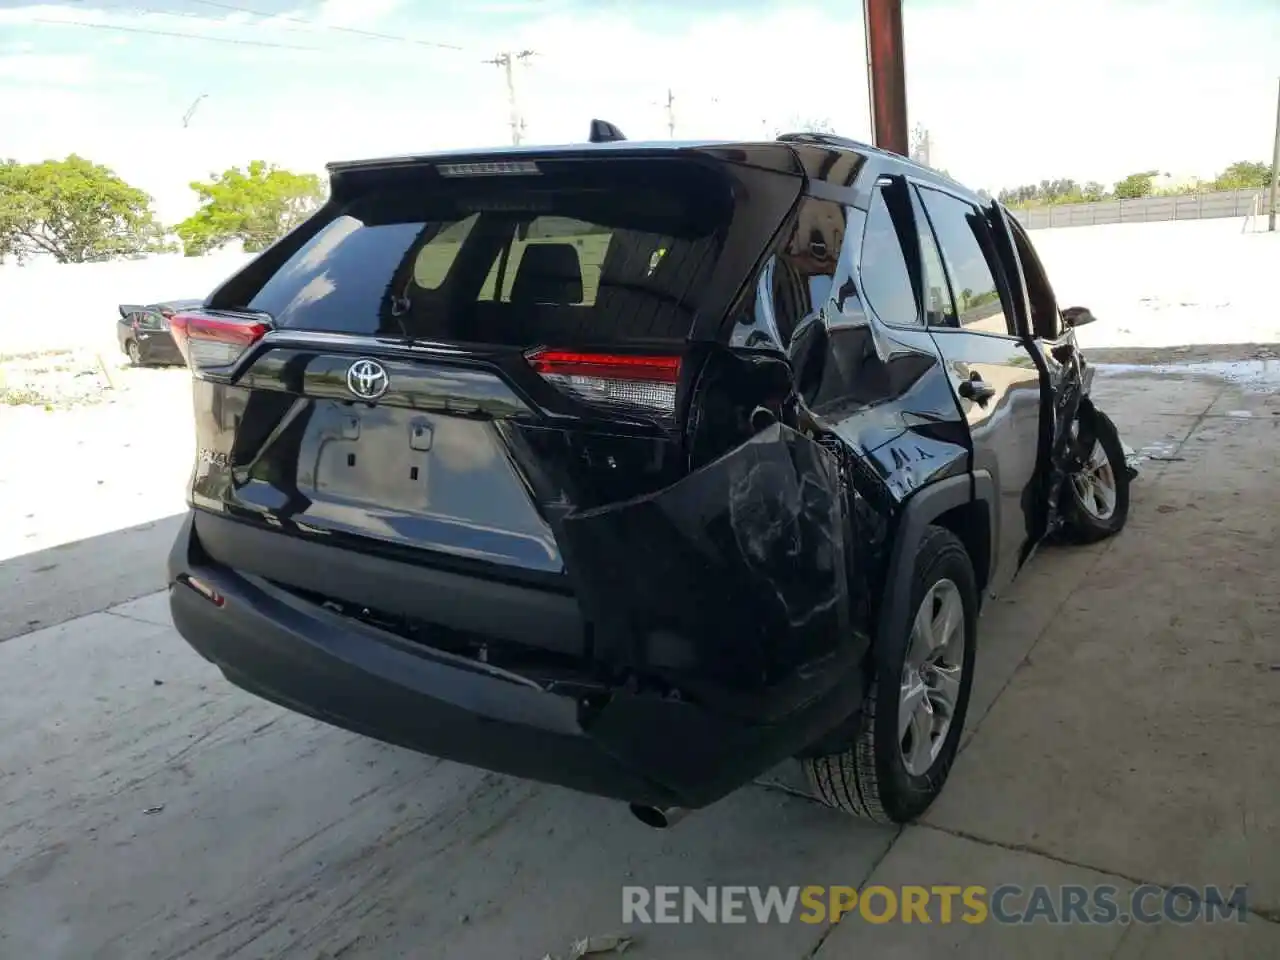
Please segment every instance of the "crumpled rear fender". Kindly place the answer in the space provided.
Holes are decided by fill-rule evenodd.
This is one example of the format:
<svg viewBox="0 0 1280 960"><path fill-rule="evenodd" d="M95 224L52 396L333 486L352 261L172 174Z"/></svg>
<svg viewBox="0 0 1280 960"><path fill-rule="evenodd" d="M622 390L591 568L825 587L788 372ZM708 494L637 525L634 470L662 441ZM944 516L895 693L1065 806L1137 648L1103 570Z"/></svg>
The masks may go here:
<svg viewBox="0 0 1280 960"><path fill-rule="evenodd" d="M605 507L572 514L562 521L561 540L567 566L593 630L593 658L627 674L641 690L692 701L734 720L765 724L783 719L854 679L869 640L851 628L848 573L852 540L848 533L845 496L834 459L821 445L777 422L734 449L660 492Z"/></svg>

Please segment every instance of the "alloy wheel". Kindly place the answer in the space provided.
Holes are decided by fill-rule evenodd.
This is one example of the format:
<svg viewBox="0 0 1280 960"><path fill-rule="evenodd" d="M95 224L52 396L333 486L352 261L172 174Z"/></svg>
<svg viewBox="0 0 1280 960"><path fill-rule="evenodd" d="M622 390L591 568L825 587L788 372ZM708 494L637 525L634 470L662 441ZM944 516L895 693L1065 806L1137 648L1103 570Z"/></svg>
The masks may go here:
<svg viewBox="0 0 1280 960"><path fill-rule="evenodd" d="M922 600L913 621L903 667L898 714L899 745L906 770L913 776L923 776L932 767L943 747L951 727L959 698L967 638L964 606L959 589L951 579L942 579L933 584Z"/></svg>
<svg viewBox="0 0 1280 960"><path fill-rule="evenodd" d="M1117 487L1115 473L1107 453L1100 440L1095 440L1094 446L1084 466L1071 477L1074 489L1081 506L1090 516L1099 521L1108 521L1115 512L1117 501Z"/></svg>

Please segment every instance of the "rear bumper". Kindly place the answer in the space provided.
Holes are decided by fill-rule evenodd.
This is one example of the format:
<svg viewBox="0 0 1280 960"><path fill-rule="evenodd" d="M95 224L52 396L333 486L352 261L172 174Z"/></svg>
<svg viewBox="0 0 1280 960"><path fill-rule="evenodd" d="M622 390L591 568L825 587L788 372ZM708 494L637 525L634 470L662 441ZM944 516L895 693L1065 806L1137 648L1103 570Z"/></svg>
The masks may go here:
<svg viewBox="0 0 1280 960"><path fill-rule="evenodd" d="M423 753L495 771L635 803L696 808L711 803L793 753L846 716L859 693L845 688L776 724L752 725L718 716L689 703L617 690L610 691L603 705L584 708L577 695L552 692L522 678L426 647L336 614L208 560L187 517L169 560L170 602L174 622L180 634L234 684L258 696L328 723ZM193 575L222 595L219 606L184 582Z"/></svg>

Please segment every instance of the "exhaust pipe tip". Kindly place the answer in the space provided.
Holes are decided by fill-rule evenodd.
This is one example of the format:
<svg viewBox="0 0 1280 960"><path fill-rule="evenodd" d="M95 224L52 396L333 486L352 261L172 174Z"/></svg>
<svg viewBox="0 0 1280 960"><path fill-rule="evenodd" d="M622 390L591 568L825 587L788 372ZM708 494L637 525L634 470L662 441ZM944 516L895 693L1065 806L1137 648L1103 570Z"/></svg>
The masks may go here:
<svg viewBox="0 0 1280 960"><path fill-rule="evenodd" d="M663 808L633 803L628 806L633 815L644 824L656 829L666 829L674 826L687 815L688 811L684 808L674 807Z"/></svg>

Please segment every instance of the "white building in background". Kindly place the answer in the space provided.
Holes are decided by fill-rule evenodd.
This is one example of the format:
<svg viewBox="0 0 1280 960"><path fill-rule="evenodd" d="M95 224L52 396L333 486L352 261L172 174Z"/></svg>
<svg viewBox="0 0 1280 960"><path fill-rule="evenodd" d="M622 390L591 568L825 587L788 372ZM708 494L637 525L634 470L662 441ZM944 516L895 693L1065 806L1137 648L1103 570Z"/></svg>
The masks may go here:
<svg viewBox="0 0 1280 960"><path fill-rule="evenodd" d="M1205 181L1199 176L1188 174L1173 174L1166 172L1161 172L1151 177L1152 192L1157 193L1174 190L1192 192L1204 185Z"/></svg>
<svg viewBox="0 0 1280 960"><path fill-rule="evenodd" d="M909 152L910 159L927 167L932 167L931 158L933 151L932 137L930 131L921 124L917 124L911 133Z"/></svg>

